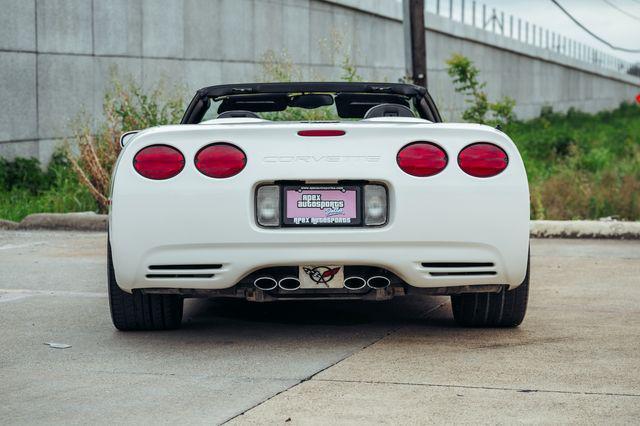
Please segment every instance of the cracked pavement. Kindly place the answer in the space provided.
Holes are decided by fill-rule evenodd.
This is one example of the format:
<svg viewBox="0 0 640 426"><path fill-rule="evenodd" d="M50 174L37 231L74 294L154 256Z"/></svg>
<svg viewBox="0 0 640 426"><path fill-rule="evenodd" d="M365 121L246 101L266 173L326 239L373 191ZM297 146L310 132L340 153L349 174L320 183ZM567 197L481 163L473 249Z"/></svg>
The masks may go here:
<svg viewBox="0 0 640 426"><path fill-rule="evenodd" d="M448 298L399 298L386 303L312 302L257 304L235 301L188 300L182 329L177 331L121 333L111 327L106 296L105 253L106 235L101 233L0 231L0 424L65 423L225 423L237 424L418 423L636 423L640 413L640 243L636 241L576 240L532 240L532 291L528 315L520 329L462 329L453 324ZM69 349L52 349L45 342L69 343Z"/></svg>

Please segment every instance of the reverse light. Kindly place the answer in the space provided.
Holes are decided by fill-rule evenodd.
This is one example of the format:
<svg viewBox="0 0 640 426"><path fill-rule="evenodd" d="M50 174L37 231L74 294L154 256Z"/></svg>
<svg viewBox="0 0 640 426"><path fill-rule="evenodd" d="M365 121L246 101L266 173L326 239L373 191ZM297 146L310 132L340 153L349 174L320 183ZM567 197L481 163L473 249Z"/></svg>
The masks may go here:
<svg viewBox="0 0 640 426"><path fill-rule="evenodd" d="M275 185L266 185L258 188L256 199L256 212L258 224L262 226L274 227L280 225L280 188Z"/></svg>
<svg viewBox="0 0 640 426"><path fill-rule="evenodd" d="M204 147L196 154L195 161L195 165L198 170L205 175L214 178L228 178L238 174L244 169L247 161L246 156L242 150L236 146L228 143L215 143Z"/></svg>
<svg viewBox="0 0 640 426"><path fill-rule="evenodd" d="M505 151L493 144L481 142L472 144L464 148L458 155L458 164L463 171L471 176L483 178L495 176L502 172L508 166L508 157Z"/></svg>
<svg viewBox="0 0 640 426"><path fill-rule="evenodd" d="M149 179L162 180L171 178L179 174L184 167L185 161L184 157L180 151L168 145L151 145L142 149L134 156L133 165L136 171L141 175Z"/></svg>
<svg viewBox="0 0 640 426"><path fill-rule="evenodd" d="M429 142L414 142L402 148L397 155L397 162L400 168L405 172L413 176L422 177L426 177L435 175L439 173L446 167L448 160L446 152L438 146Z"/></svg>
<svg viewBox="0 0 640 426"><path fill-rule="evenodd" d="M387 195L385 187L378 185L364 185L364 224L368 226L375 226L384 225L387 221Z"/></svg>

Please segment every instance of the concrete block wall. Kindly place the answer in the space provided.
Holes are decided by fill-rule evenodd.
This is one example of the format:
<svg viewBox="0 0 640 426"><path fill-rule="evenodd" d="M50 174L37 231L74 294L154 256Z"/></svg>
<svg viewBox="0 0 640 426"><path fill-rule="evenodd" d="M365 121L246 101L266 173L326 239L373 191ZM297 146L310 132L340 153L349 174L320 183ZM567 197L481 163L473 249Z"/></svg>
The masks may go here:
<svg viewBox="0 0 640 426"><path fill-rule="evenodd" d="M331 50L331 41L338 34L345 52L350 52L365 80L396 81L404 75L403 38L400 2L384 0L0 0L0 157L35 157L46 163L61 140L70 133L70 122L82 112L93 118L95 126L101 120L102 100L110 79L110 70L115 66L120 75L129 75L149 89L162 80L185 87L185 101L198 88L214 84L262 80L263 55L269 50L286 53L300 71L303 79L337 79L340 75L341 54ZM457 119L464 106L462 97L454 93L443 62L454 52L465 54L476 62L491 94L513 96L518 103L517 112L522 119L538 115L541 105L550 104L560 111L572 106L589 111L615 107L621 100L631 100L640 89L639 80L589 65L430 14L426 14L428 49L429 86L447 119Z"/></svg>

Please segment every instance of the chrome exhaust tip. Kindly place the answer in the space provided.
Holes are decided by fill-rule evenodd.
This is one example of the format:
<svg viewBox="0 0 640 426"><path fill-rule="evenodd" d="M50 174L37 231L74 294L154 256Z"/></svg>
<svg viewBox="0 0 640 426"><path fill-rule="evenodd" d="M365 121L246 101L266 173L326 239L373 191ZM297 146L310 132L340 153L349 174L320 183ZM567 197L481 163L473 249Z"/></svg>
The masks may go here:
<svg viewBox="0 0 640 426"><path fill-rule="evenodd" d="M278 284L277 280L271 277L266 276L262 276L255 279L253 284L257 288L263 291L269 291L275 289L278 285Z"/></svg>
<svg viewBox="0 0 640 426"><path fill-rule="evenodd" d="M377 289L383 289L389 286L390 284L390 279L386 277L382 276L372 276L367 280L367 284L370 288Z"/></svg>
<svg viewBox="0 0 640 426"><path fill-rule="evenodd" d="M344 281L344 287L350 290L359 290L363 288L367 285L367 281L365 278L358 276L353 276L346 278Z"/></svg>
<svg viewBox="0 0 640 426"><path fill-rule="evenodd" d="M301 284L298 278L294 277L287 277L280 279L278 282L278 287L279 287L283 290L291 291L299 289Z"/></svg>

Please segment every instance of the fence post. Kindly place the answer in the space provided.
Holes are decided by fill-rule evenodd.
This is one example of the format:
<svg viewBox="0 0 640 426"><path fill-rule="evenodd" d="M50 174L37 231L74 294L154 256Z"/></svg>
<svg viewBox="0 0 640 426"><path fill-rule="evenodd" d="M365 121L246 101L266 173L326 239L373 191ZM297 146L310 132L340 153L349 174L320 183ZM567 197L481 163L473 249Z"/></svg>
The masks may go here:
<svg viewBox="0 0 640 426"><path fill-rule="evenodd" d="M518 41L521 41L521 18L518 18L518 32L517 30L518 36Z"/></svg>
<svg viewBox="0 0 640 426"><path fill-rule="evenodd" d="M483 4L482 9L482 28L485 29L486 29L487 22L486 21L486 6L487 5Z"/></svg>
<svg viewBox="0 0 640 426"><path fill-rule="evenodd" d="M505 31L505 29L504 12L501 12L500 25L501 29L501 33L504 37Z"/></svg>
<svg viewBox="0 0 640 426"><path fill-rule="evenodd" d="M476 1L474 0L472 3L472 24L475 28L476 26Z"/></svg>
<svg viewBox="0 0 640 426"><path fill-rule="evenodd" d="M492 32L495 33L496 27L496 18L497 20L496 9L494 8L492 8L492 18L491 16L492 24Z"/></svg>
<svg viewBox="0 0 640 426"><path fill-rule="evenodd" d="M560 43L559 41L560 47L560 53L564 55L565 49L565 40L566 40L564 36L560 35Z"/></svg>
<svg viewBox="0 0 640 426"><path fill-rule="evenodd" d="M452 21L453 19L453 0L449 0L449 17Z"/></svg>
<svg viewBox="0 0 640 426"><path fill-rule="evenodd" d="M525 21L525 43L529 44L529 22L527 21Z"/></svg>
<svg viewBox="0 0 640 426"><path fill-rule="evenodd" d="M578 42L577 49L577 53L578 57L577 59L581 61L582 59L583 47L582 43Z"/></svg>
<svg viewBox="0 0 640 426"><path fill-rule="evenodd" d="M542 47L543 45L543 31L542 27L539 27L539 47Z"/></svg>
<svg viewBox="0 0 640 426"><path fill-rule="evenodd" d="M546 49L549 49L549 30L547 29L545 29L545 37Z"/></svg>
<svg viewBox="0 0 640 426"><path fill-rule="evenodd" d="M573 41L572 39L568 39L568 56L571 57L573 56Z"/></svg>
<svg viewBox="0 0 640 426"><path fill-rule="evenodd" d="M513 38L513 15L510 15L510 20L509 18L510 23L509 28L509 37L512 38Z"/></svg>
<svg viewBox="0 0 640 426"><path fill-rule="evenodd" d="M562 36L558 34L556 34L557 43L558 47L558 53L562 54Z"/></svg>
<svg viewBox="0 0 640 426"><path fill-rule="evenodd" d="M436 0L436 14L439 15L440 15L440 0Z"/></svg>
<svg viewBox="0 0 640 426"><path fill-rule="evenodd" d="M465 0L461 0L461 22L464 23L465 23Z"/></svg>
<svg viewBox="0 0 640 426"><path fill-rule="evenodd" d="M537 25L533 24L532 29L532 43L535 47L536 43L536 26Z"/></svg>

